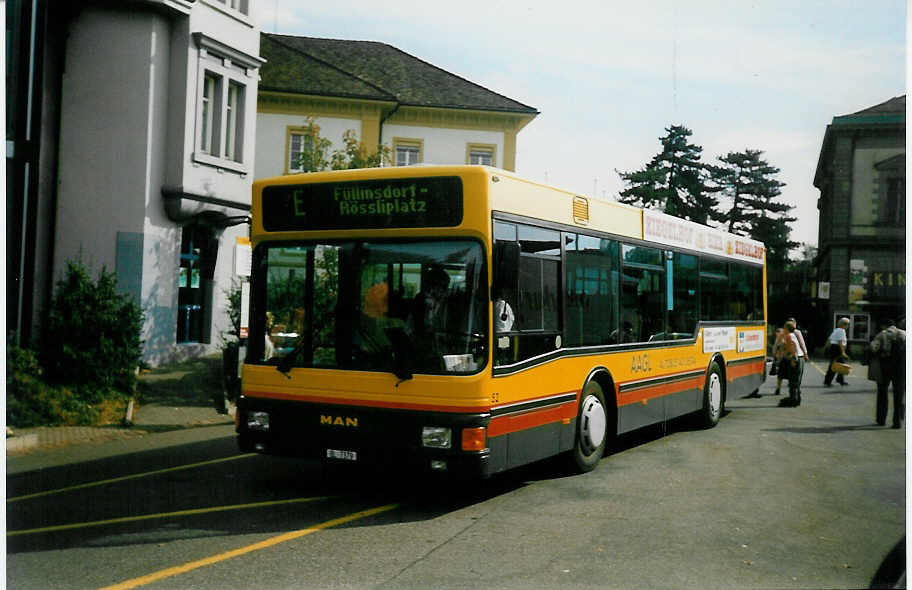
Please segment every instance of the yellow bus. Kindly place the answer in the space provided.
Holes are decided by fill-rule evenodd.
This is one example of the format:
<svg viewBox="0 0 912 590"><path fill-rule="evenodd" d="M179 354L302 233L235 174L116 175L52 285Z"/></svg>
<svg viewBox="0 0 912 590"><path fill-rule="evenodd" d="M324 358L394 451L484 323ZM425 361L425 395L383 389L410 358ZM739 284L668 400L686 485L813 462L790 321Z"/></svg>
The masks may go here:
<svg viewBox="0 0 912 590"><path fill-rule="evenodd" d="M253 188L251 240L253 247L248 341L236 418L241 450L366 465L408 465L418 469L483 477L562 453L572 468L585 473L596 466L613 436L692 413L708 428L718 423L727 397L755 392L765 378L765 248L759 242L657 212L590 198L527 180L505 171L483 166L415 166L312 173L256 181Z"/></svg>

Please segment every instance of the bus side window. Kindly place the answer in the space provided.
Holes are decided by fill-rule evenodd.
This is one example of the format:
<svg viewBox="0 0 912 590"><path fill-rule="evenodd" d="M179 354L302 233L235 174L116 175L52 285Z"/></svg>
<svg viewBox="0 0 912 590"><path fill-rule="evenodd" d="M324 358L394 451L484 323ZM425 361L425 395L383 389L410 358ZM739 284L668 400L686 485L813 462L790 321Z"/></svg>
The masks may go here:
<svg viewBox="0 0 912 590"><path fill-rule="evenodd" d="M561 346L560 329L561 276L560 259L561 250L560 233L554 230L522 224L514 224L494 221L494 277L492 293L495 309L504 310L503 301L510 307L507 318L512 318L512 326L505 330L506 320L498 322L496 318L491 324L502 328L496 336L495 363L501 365L510 364L552 351Z"/></svg>
<svg viewBox="0 0 912 590"><path fill-rule="evenodd" d="M699 279L697 261L697 256L675 252L672 259L672 270L670 274L672 283L671 291L672 295L668 313L669 321L668 331L672 334L669 339L680 339L692 337L695 331L697 318L697 309L699 301L697 293Z"/></svg>
<svg viewBox="0 0 912 590"><path fill-rule="evenodd" d="M492 297L494 301L503 300L510 306L511 312L517 313L520 257L520 248L517 239L517 229L515 225L501 222L494 222L493 279ZM511 328L512 332L519 329L518 320L515 316Z"/></svg>
<svg viewBox="0 0 912 590"><path fill-rule="evenodd" d="M665 299L666 283L662 252L656 248L627 244L623 244L621 248L623 271L621 286L621 308L622 328L626 331L625 323L629 323L633 333L621 338L620 341L647 342L656 337L661 339L665 331Z"/></svg>

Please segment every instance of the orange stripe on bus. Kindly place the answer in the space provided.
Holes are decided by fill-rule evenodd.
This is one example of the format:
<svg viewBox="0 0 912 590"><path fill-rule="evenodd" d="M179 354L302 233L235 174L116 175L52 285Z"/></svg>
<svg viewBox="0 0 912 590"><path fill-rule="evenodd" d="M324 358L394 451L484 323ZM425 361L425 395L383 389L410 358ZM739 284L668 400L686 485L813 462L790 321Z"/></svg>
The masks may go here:
<svg viewBox="0 0 912 590"><path fill-rule="evenodd" d="M499 436L576 417L577 409L576 401L563 403L559 406L549 407L537 410L530 410L526 412L494 418L490 422L488 429L488 437L494 437Z"/></svg>
<svg viewBox="0 0 912 590"><path fill-rule="evenodd" d="M334 398L329 397L311 396L274 392L245 391L242 395L255 399L271 399L320 404L344 405L349 406L361 406L374 408L397 409L454 413L486 413L490 411L490 407L480 406L457 406L408 403Z"/></svg>
<svg viewBox="0 0 912 590"><path fill-rule="evenodd" d="M726 370L727 380L729 381L749 375L762 373L764 368L764 362L761 360L757 360L759 361L734 365L729 365Z"/></svg>
<svg viewBox="0 0 912 590"><path fill-rule="evenodd" d="M644 403L651 399L674 393L692 389L703 389L705 377L701 375L692 378L666 383L661 383L654 386L643 387L629 392L618 392L618 405L621 406L637 403Z"/></svg>

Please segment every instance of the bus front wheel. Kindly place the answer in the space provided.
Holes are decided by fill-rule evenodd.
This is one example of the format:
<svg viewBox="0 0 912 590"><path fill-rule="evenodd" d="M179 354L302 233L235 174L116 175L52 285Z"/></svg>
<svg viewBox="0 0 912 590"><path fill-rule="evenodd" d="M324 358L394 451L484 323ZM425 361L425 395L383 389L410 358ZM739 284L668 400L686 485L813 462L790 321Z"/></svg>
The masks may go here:
<svg viewBox="0 0 912 590"><path fill-rule="evenodd" d="M715 359L710 365L704 387L703 403L703 407L700 413L700 419L701 425L705 428L713 428L719 421L723 410L724 402L724 379L722 375L722 371L717 361Z"/></svg>
<svg viewBox="0 0 912 590"><path fill-rule="evenodd" d="M572 465L578 473L590 472L598 464L604 453L608 438L608 414L604 394L599 384L591 380L583 389L578 413L574 447L572 453Z"/></svg>

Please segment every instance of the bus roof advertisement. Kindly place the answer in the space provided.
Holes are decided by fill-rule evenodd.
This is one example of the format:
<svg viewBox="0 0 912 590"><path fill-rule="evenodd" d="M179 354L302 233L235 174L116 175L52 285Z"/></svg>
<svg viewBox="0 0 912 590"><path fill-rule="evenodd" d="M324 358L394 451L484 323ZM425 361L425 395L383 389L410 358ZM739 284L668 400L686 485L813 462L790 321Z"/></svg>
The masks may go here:
<svg viewBox="0 0 912 590"><path fill-rule="evenodd" d="M459 225L463 218L463 198L462 183L459 177L441 177L409 178L268 186L263 189L262 206L263 227L268 231L281 231L431 227L450 227Z"/></svg>
<svg viewBox="0 0 912 590"><path fill-rule="evenodd" d="M764 259L764 247L762 243L749 238L735 235L690 221L673 217L663 213L647 209L643 211L643 239L711 254L762 264Z"/></svg>

